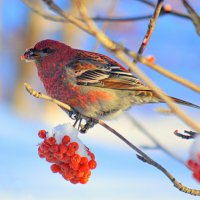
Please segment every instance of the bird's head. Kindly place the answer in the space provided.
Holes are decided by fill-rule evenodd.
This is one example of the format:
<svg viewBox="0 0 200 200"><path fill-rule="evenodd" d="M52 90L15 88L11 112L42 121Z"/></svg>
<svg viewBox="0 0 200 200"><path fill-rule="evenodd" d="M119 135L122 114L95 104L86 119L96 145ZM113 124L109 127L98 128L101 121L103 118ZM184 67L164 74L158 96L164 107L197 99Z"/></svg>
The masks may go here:
<svg viewBox="0 0 200 200"><path fill-rule="evenodd" d="M36 61L48 61L52 62L53 61L57 62L65 58L66 60L66 56L69 54L70 57L72 47L66 45L63 43L54 40L46 39L48 40L43 40L39 42L32 48L27 49L24 54L24 55L21 56L21 60L26 60L27 62Z"/></svg>

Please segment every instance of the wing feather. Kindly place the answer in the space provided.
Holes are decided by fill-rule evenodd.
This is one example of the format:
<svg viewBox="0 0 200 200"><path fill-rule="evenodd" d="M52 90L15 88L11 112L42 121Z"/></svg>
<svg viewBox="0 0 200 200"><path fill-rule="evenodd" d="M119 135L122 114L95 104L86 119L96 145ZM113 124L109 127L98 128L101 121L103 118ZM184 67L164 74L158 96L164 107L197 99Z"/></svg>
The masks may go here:
<svg viewBox="0 0 200 200"><path fill-rule="evenodd" d="M98 87L114 89L127 90L137 90L150 91L150 89L146 86L136 77L132 75L129 71L124 68L119 64L113 60L112 59L100 54L95 54L96 58L89 52L84 52L84 56L80 51L81 54L69 63L68 62L68 67L69 67L74 71L77 84L77 85L81 85Z"/></svg>

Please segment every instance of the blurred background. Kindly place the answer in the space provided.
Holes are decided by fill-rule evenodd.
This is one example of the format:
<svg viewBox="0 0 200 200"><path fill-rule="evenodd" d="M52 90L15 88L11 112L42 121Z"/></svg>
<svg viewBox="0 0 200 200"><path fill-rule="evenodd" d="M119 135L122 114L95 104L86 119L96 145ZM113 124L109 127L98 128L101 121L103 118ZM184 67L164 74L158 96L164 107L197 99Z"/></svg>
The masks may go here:
<svg viewBox="0 0 200 200"><path fill-rule="evenodd" d="M88 184L84 185L73 185L65 181L60 175L52 173L49 168L50 164L38 157L37 152L37 145L40 141L37 135L38 130L43 129L49 130L56 125L71 121L63 111L55 105L32 97L24 89L23 82L28 82L37 90L46 93L38 77L36 69L32 63L21 62L20 57L26 49L31 47L40 40L49 38L58 40L74 47L90 51L95 51L109 56L115 59L113 55L101 46L95 39L69 23L58 23L46 20L34 13L21 0L0 0L0 125L0 199L5 200L19 199L24 200L61 199L72 198L77 200L104 199L131 199L135 198L144 199L168 199L173 197L177 199L191 199L196 198L183 193L176 190L166 177L154 168L138 160L132 150L109 132L97 125L96 127L85 135L80 136L86 145L95 153L98 164L92 175ZM200 40L191 21L186 19L170 15L166 15L159 18L155 30L144 54L145 56L152 55L156 57L156 62L165 68L199 85L200 81L199 77L200 67L199 55L200 49ZM107 123L116 129L136 145L154 147L153 142L146 137L137 127L133 121L133 117L144 127L166 148L182 160L186 161L188 157L188 151L191 141L186 141L176 137L173 133L176 129L182 131L191 129L174 116L160 114L154 110L159 106L165 107L165 105L147 105L133 107L124 115ZM153 8L135 0L86 0L91 16L112 16L121 17L140 16L153 13ZM137 51L141 43L148 25L149 20L127 22L98 22L99 27L102 27L110 38L123 44L134 51ZM143 71L168 94L191 102L200 105L200 95L142 65L139 65ZM189 187L198 189L199 185L193 179L189 170L181 163L157 149L146 149L145 152L172 172L178 180ZM56 3L73 15L79 16L75 1L57 0ZM187 12L180 0L166 0L173 8L183 12ZM195 121L200 121L200 111L181 106ZM46 12L50 12L41 1L31 1ZM190 0L196 11L200 11L200 2L196 0Z"/></svg>

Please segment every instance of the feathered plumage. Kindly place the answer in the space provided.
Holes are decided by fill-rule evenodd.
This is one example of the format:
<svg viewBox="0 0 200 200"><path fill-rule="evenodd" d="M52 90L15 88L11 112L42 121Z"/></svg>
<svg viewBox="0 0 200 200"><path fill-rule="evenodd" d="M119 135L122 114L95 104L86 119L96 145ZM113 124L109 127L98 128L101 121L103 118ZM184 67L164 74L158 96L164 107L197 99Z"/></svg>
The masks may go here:
<svg viewBox="0 0 200 200"><path fill-rule="evenodd" d="M49 95L71 106L74 110L79 112L79 113L92 118L98 118L105 117L111 114L126 110L131 106L141 104L163 102L150 88L141 82L138 78L134 76L120 64L107 56L100 54L71 48L71 47L57 41L49 40L39 41L33 48L26 51L24 55L24 59L35 61L38 71L39 76L43 83L48 94ZM200 108L200 107L189 102L172 97L169 97L173 100L178 103L196 108Z"/></svg>

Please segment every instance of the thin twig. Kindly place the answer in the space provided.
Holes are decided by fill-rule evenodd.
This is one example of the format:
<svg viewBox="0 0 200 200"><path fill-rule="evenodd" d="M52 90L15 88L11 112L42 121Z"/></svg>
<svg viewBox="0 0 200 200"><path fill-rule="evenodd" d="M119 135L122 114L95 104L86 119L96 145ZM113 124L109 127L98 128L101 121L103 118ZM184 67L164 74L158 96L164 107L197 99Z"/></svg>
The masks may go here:
<svg viewBox="0 0 200 200"><path fill-rule="evenodd" d="M186 131L185 129L184 134L179 132L178 131L177 129L175 132L174 130L174 134L179 137L183 139L193 139L197 136L195 135L198 135L198 133L191 131Z"/></svg>
<svg viewBox="0 0 200 200"><path fill-rule="evenodd" d="M178 182L166 169L159 164L153 160L146 154L141 150L134 145L119 133L114 129L109 126L104 122L101 120L97 120L99 124L109 131L111 132L125 143L131 148L139 154L139 158L149 164L155 167L159 170L163 172L169 179L174 185L177 188L181 191L187 193L200 196L200 190L195 190L187 187ZM69 111L71 110L70 106L48 96L34 90L29 84L25 83L25 87L28 92L35 97L39 98L52 102Z"/></svg>
<svg viewBox="0 0 200 200"><path fill-rule="evenodd" d="M148 59L142 56L139 56L134 52L125 47L122 47L122 48L126 54L130 56L135 59L136 59L143 64L147 66L161 74L175 81L188 88L193 90L194 91L198 93L200 93L200 86L197 85L177 75L165 69L159 65L148 61Z"/></svg>
<svg viewBox="0 0 200 200"><path fill-rule="evenodd" d="M189 3L187 0L182 0L183 4L186 8L187 10L190 15L192 21L195 27L197 34L200 35L200 15L198 15L198 14Z"/></svg>
<svg viewBox="0 0 200 200"><path fill-rule="evenodd" d="M140 56L141 56L145 49L147 45L152 34L155 27L157 18L158 18L162 8L163 2L165 0L158 0L157 4L154 11L153 15L150 20L147 31L143 40L139 49L137 53L139 57ZM136 59L135 58L133 62L137 63L138 60Z"/></svg>
<svg viewBox="0 0 200 200"><path fill-rule="evenodd" d="M111 5L108 11L108 15L110 18L113 14L117 4L117 0L112 0ZM107 21L105 21L102 26L101 30L102 32L106 32L107 26L108 28L109 22ZM96 41L93 52L96 52L98 49L100 45L100 43L97 39Z"/></svg>
<svg viewBox="0 0 200 200"><path fill-rule="evenodd" d="M154 8L155 6L156 5L152 2L148 0L136 0L147 5Z"/></svg>
<svg viewBox="0 0 200 200"><path fill-rule="evenodd" d="M127 59L128 58L121 53L123 52L116 52L116 54L115 55L120 59L136 74L154 91L170 108L173 112L175 114L187 124L191 127L198 132L200 132L200 125L196 122L195 122L188 116L187 116L185 112L178 108L178 106L172 101L170 97L169 97L159 89L155 86L155 85L140 69L135 65L132 64L134 63Z"/></svg>
<svg viewBox="0 0 200 200"><path fill-rule="evenodd" d="M168 14L179 17L187 19L190 19L191 21L191 17L190 16L186 14L173 9L172 9L170 5L169 4L167 5L162 6L160 16L162 16L166 14ZM146 3L145 4L150 6L154 8L156 7L156 4L148 0L136 0L142 3ZM170 6L170 9L166 9L166 6Z"/></svg>
<svg viewBox="0 0 200 200"><path fill-rule="evenodd" d="M147 14L147 15L131 17L103 17L97 16L92 18L93 20L98 22L102 21L115 22L130 22L144 20L151 18L152 15L151 14ZM35 5L35 3L34 3L29 0L21 0L36 13L43 17L44 18L48 20L49 20L56 22L67 23L70 21L67 21L62 17L50 14L45 12ZM163 16L169 14L179 17L192 20L190 19L192 18L188 15L174 10L168 11L163 10L160 16ZM80 20L82 19L76 18Z"/></svg>

